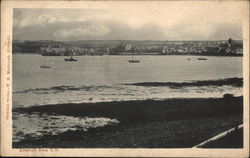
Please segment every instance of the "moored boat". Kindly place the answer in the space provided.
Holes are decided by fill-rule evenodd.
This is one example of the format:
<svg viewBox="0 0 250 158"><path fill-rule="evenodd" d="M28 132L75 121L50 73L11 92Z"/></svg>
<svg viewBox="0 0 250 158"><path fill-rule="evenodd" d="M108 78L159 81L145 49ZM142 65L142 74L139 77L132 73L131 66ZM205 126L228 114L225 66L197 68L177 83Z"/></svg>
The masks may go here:
<svg viewBox="0 0 250 158"><path fill-rule="evenodd" d="M139 63L141 61L139 60L132 60L134 59L128 61L131 63Z"/></svg>
<svg viewBox="0 0 250 158"><path fill-rule="evenodd" d="M128 61L130 62L128 63L139 63L140 61L141 60L137 60L133 59L134 54L133 56L135 49L136 51L136 47L133 51L132 55L132 59Z"/></svg>
<svg viewBox="0 0 250 158"><path fill-rule="evenodd" d="M44 62L43 65L40 65L40 68L50 68L50 66L46 65L46 61L45 60L46 60L44 55Z"/></svg>
<svg viewBox="0 0 250 158"><path fill-rule="evenodd" d="M203 58L202 57L198 58L198 60L207 60L207 58Z"/></svg>
<svg viewBox="0 0 250 158"><path fill-rule="evenodd" d="M41 65L40 68L50 68L50 66L45 65Z"/></svg>
<svg viewBox="0 0 250 158"><path fill-rule="evenodd" d="M65 58L64 61L78 61L78 60L73 58L73 57L69 58Z"/></svg>

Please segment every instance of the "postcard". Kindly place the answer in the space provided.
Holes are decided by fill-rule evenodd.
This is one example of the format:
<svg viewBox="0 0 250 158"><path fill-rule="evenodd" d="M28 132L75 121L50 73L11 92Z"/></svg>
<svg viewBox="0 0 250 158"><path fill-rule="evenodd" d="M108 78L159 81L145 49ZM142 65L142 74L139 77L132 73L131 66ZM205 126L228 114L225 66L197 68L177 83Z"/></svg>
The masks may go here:
<svg viewBox="0 0 250 158"><path fill-rule="evenodd" d="M249 1L229 1L225 0L205 1L171 1L1 1L1 8L1 156L33 156L126 157L249 157Z"/></svg>

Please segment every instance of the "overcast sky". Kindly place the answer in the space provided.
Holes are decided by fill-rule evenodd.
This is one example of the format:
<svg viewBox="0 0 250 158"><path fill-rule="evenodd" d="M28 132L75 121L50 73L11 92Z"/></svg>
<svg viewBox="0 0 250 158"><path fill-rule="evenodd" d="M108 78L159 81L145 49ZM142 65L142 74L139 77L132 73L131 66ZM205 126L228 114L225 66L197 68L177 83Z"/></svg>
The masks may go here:
<svg viewBox="0 0 250 158"><path fill-rule="evenodd" d="M242 39L242 18L240 6L235 3L222 3L218 2L212 3L187 3L170 1L159 5L136 6L136 8L129 6L122 7L109 9L14 9L13 18L13 23L14 39L27 40L56 40L60 41L83 40L169 40L224 40L230 37L234 39Z"/></svg>

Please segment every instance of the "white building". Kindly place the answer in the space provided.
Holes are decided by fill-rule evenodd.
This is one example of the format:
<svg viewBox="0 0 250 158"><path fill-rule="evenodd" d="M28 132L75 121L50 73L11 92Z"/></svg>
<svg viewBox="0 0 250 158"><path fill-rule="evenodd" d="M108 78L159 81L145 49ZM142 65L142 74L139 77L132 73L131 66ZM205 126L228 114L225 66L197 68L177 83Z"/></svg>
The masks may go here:
<svg viewBox="0 0 250 158"><path fill-rule="evenodd" d="M131 50L131 44L126 44L125 47L125 51L127 51Z"/></svg>

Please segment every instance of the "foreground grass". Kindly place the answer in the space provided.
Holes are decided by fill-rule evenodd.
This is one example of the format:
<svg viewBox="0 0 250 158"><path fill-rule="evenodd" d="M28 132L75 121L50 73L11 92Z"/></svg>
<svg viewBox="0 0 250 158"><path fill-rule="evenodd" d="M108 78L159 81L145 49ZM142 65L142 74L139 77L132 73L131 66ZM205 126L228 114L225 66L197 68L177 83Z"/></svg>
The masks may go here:
<svg viewBox="0 0 250 158"><path fill-rule="evenodd" d="M192 147L222 132L242 123L242 118L243 108L242 97L232 97L234 98L198 99L169 99L161 101L155 101L151 100L143 101L135 101L103 103L73 104L50 105L21 109L17 109L18 112L32 113L32 112L47 113L55 115L63 115L79 117L104 117L115 118L121 122L117 125L112 125L100 128L90 129L86 132L80 129L77 131L68 131L55 136L51 136L49 135L37 140L33 140L28 138L22 141L13 144L13 148L36 147L49 147L72 148L80 147L85 148L160 148L185 148Z"/></svg>

